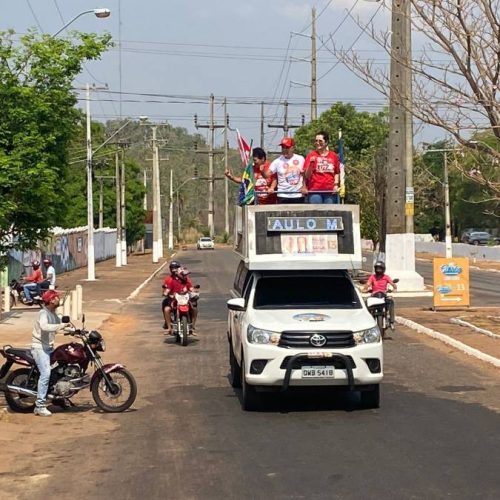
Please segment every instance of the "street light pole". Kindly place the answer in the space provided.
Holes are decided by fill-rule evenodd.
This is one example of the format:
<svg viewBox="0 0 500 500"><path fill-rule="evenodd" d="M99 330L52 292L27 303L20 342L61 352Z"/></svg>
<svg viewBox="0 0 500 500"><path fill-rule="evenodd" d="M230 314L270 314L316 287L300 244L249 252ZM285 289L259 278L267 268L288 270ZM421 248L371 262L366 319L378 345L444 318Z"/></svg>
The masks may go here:
<svg viewBox="0 0 500 500"><path fill-rule="evenodd" d="M110 16L111 12L108 8L97 8L95 9L87 10L80 13L73 18L62 27L56 32L51 37L55 37L68 27L71 24L80 17L86 14L90 13L94 13L96 17L101 18L106 18Z"/></svg>

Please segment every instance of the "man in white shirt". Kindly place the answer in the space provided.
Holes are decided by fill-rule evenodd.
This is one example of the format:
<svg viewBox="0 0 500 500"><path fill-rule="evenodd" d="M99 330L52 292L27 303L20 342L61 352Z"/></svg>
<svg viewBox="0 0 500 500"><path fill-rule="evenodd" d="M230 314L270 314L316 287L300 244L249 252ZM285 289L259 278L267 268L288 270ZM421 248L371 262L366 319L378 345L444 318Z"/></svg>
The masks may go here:
<svg viewBox="0 0 500 500"><path fill-rule="evenodd" d="M43 261L45 268L45 279L41 287L41 288L46 289L51 289L51 290L55 289L56 279L56 273L51 261L49 258L45 258Z"/></svg>
<svg viewBox="0 0 500 500"><path fill-rule="evenodd" d="M304 157L294 153L295 142L293 138L288 137L284 137L280 143L282 150L281 156L274 160L265 174L267 178L276 173L277 179L273 181L272 189L277 186L277 195L278 203L303 203L306 190L304 182Z"/></svg>

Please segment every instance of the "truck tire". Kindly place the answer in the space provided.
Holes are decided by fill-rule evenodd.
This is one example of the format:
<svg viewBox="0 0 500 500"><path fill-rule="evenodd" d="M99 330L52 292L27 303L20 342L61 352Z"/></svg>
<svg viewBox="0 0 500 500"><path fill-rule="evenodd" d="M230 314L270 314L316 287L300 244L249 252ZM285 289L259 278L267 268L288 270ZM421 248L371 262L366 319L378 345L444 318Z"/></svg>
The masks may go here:
<svg viewBox="0 0 500 500"><path fill-rule="evenodd" d="M241 388L242 385L241 380L241 370L239 366L235 357L234 352L231 341L229 341L229 353L230 375L230 383L233 388Z"/></svg>
<svg viewBox="0 0 500 500"><path fill-rule="evenodd" d="M242 356L241 371L242 397L242 407L244 411L256 411L260 409L261 405L261 399L259 394L256 390L254 386L247 384L245 376L245 361Z"/></svg>
<svg viewBox="0 0 500 500"><path fill-rule="evenodd" d="M366 409L376 409L380 407L380 385L378 384L368 390L360 392L361 402L361 406Z"/></svg>

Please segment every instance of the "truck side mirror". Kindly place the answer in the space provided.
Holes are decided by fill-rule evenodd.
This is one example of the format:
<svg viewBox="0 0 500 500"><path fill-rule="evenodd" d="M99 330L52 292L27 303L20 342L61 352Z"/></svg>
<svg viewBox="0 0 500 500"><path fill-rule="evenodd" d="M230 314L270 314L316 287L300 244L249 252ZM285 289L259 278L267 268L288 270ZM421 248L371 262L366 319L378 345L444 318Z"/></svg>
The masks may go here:
<svg viewBox="0 0 500 500"><path fill-rule="evenodd" d="M227 301L227 306L229 310L236 311L244 311L246 310L245 299L243 298L234 298Z"/></svg>

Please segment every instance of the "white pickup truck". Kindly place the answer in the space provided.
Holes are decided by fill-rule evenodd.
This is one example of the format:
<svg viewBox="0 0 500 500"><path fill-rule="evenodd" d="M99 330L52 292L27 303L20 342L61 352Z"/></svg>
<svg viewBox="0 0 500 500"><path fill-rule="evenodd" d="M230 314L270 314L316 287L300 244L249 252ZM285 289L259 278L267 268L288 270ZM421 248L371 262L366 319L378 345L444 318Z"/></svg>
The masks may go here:
<svg viewBox="0 0 500 500"><path fill-rule="evenodd" d="M337 208L327 213L322 205L318 215L310 215L316 204L298 208L285 205L272 207L245 207L242 229L236 249L242 258L238 267L228 306L228 330L230 375L232 387L242 387L243 409L248 410L259 410L262 391L285 391L294 386L341 386L360 392L362 406L376 408L380 403L380 383L383 377L383 350L380 332L345 267L345 261L361 263L361 252L356 240L359 235L359 223L357 207ZM290 252L282 246L297 227L305 228L299 232L303 238L307 235L306 252ZM328 240L335 240L336 252L314 248L311 232L313 225L321 227L326 249ZM279 215L275 210L286 210L287 218L299 217L297 224L281 224L287 231L280 231ZM336 226L324 220L327 216L342 219ZM309 223L301 216L303 210L308 210ZM257 244L251 244L255 237L251 232L257 233ZM272 241L278 232L279 240ZM349 235L343 233L350 226ZM332 231L336 238L330 238Z"/></svg>

